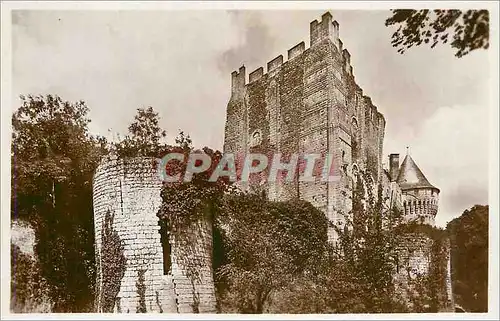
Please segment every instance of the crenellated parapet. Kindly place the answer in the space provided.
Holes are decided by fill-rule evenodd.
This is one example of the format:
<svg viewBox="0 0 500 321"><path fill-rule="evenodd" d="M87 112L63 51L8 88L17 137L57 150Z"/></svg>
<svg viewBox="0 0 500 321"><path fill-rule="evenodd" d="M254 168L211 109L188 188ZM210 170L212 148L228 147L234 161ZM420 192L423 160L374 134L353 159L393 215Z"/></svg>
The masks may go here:
<svg viewBox="0 0 500 321"><path fill-rule="evenodd" d="M411 222L415 222L425 224L434 225L435 219L438 209L438 199L436 195L436 197L419 199L412 199L407 197L407 193L403 203L404 213L406 221Z"/></svg>
<svg viewBox="0 0 500 321"><path fill-rule="evenodd" d="M343 48L343 44L339 37L339 25L337 21L333 19L331 14L328 12L322 15L321 21L315 20L310 23L310 47L315 46L328 39L334 46L342 63L342 68L345 73L351 77L354 77L350 59L351 56L348 50ZM260 79L269 73L273 73L284 64L300 56L309 49L305 47L305 42L302 41L288 50L286 55L287 61L284 55L280 55L268 62L265 71L263 66L257 68L251 72L248 79L248 84L246 78L243 65L238 71L232 71L232 93L239 92L246 85Z"/></svg>
<svg viewBox="0 0 500 321"><path fill-rule="evenodd" d="M249 81L250 83L256 81L262 77L264 73L264 71L263 67L260 67L249 74Z"/></svg>
<svg viewBox="0 0 500 321"><path fill-rule="evenodd" d="M310 24L310 45L311 47L320 42L328 38L339 50L340 47L339 40L339 25L337 21L333 19L332 15L327 11L322 17L321 21L314 20Z"/></svg>
<svg viewBox="0 0 500 321"><path fill-rule="evenodd" d="M241 66L238 71L233 71L231 74L231 93L233 99L241 98L244 88L246 84L246 70L245 66Z"/></svg>
<svg viewBox="0 0 500 321"><path fill-rule="evenodd" d="M288 60L290 60L302 54L305 50L305 43L303 42L301 42L288 50Z"/></svg>

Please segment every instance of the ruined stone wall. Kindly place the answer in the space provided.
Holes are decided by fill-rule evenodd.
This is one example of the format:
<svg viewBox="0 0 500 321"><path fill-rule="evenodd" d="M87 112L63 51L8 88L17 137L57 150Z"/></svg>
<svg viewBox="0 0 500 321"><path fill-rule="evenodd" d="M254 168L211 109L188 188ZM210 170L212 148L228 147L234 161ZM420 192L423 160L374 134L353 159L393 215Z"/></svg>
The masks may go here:
<svg viewBox="0 0 500 321"><path fill-rule="evenodd" d="M398 248L398 255L395 264L396 271L395 278L397 285L407 287L410 279L414 278L418 275L424 275L428 273L431 260L431 254L432 240L427 236L421 233L409 233L406 235L401 237Z"/></svg>
<svg viewBox="0 0 500 321"><path fill-rule="evenodd" d="M216 313L216 305L215 290L213 276L212 251L212 224L209 218L204 218L194 223L189 227L185 227L178 231L175 230L170 233L169 238L172 248L172 263L170 272L168 274L173 282L174 292L176 296L177 312L182 313Z"/></svg>
<svg viewBox="0 0 500 321"><path fill-rule="evenodd" d="M453 298L451 290L450 247L449 240L446 240L442 243L438 243L423 232L416 232L414 233L408 233L400 237L398 249L398 255L395 260L395 268L394 279L397 293L401 295L408 305L412 307L421 295L425 295L421 292L429 291L429 285L425 283L418 283L419 278L426 276L432 273L431 269L439 265L444 271L441 282L444 284L437 289L437 295L439 299L438 308L439 312L453 311ZM441 248L436 250L436 246ZM429 292L425 293L429 296Z"/></svg>
<svg viewBox="0 0 500 321"><path fill-rule="evenodd" d="M203 225L186 231L186 235L195 235L199 241L194 245L193 260L184 260L182 265L177 263L184 244L177 244L170 238L172 245L172 267L169 273L164 273L163 254L159 222L157 214L162 202L160 195L162 184L157 175L157 159L147 158L119 159L111 157L102 161L95 173L93 189L94 195L94 217L97 270L96 295L97 312L135 313L140 312L193 312L193 303L202 312L215 312L215 301L213 279L211 269L211 225ZM194 286L185 278L187 264L194 261L202 263L201 276Z"/></svg>

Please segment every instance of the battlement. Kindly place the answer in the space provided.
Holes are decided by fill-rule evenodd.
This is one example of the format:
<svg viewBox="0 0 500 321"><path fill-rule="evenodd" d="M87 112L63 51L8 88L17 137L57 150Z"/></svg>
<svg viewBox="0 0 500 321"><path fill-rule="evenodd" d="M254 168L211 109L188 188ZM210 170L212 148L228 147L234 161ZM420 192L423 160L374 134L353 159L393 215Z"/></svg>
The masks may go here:
<svg viewBox="0 0 500 321"><path fill-rule="evenodd" d="M369 119L374 123L377 124L382 127L385 127L385 123L386 123L384 115L378 111L378 109L373 103L370 97L362 94L362 89L358 87L357 89L358 89L364 102L365 107L365 112L369 115Z"/></svg>
<svg viewBox="0 0 500 321"><path fill-rule="evenodd" d="M348 74L352 75L352 67L350 61L351 56L348 50L346 49L344 49L340 52L342 52L342 56L344 60L345 66L344 64L345 70Z"/></svg>
<svg viewBox="0 0 500 321"><path fill-rule="evenodd" d="M339 49L339 26L338 21L334 20L330 12L327 12L322 15L322 19L319 23L316 19L310 23L310 45L311 47L325 39L330 39Z"/></svg>
<svg viewBox="0 0 500 321"><path fill-rule="evenodd" d="M267 70L268 72L273 71L273 70L278 68L279 67L283 64L283 55L279 55L279 56L275 58L269 62L267 64Z"/></svg>
<svg viewBox="0 0 500 321"><path fill-rule="evenodd" d="M330 12L327 12L322 15L321 21L315 20L310 23L310 47L315 45L326 39L330 39L342 55L345 62L346 60L345 71L352 76L352 68L350 64L350 55L348 51L343 48L343 44L339 37L339 25L337 21L333 20L332 16ZM251 83L259 79L267 73L277 69L286 62L283 58L283 54L268 62L266 73L264 73L264 68L260 67L253 71L249 76L248 83ZM241 66L238 71L232 71L232 93L238 92L247 84L246 80L245 67ZM288 50L287 53L287 59L289 61L299 56L306 51L305 42L303 41ZM343 49L347 52L343 53Z"/></svg>
<svg viewBox="0 0 500 321"><path fill-rule="evenodd" d="M302 40L300 43L288 50L288 60L290 60L298 56L304 52L305 50L305 44Z"/></svg>
<svg viewBox="0 0 500 321"><path fill-rule="evenodd" d="M231 86L232 92L231 90L232 95L234 95L238 93L246 84L246 69L244 65L239 68L239 71L234 71L231 73L231 77L232 81Z"/></svg>
<svg viewBox="0 0 500 321"><path fill-rule="evenodd" d="M240 67L238 71L232 71L232 96L238 99L242 97L241 95L244 91L244 87L248 84L255 82L267 75L271 76L277 73L282 66L304 54L312 47L327 39L331 41L338 50L338 58L341 62L342 70L348 77L350 83L355 85L357 94L363 99L368 112L373 122L381 126L385 126L385 120L382 114L377 111L377 107L374 106L370 97L363 95L363 90L356 84L351 63L351 54L344 46L339 37L339 26L338 21L334 20L330 12L326 12L321 16L321 21L313 20L310 24L310 48L307 49L304 41L297 44L287 51L287 61L285 61L284 56L280 55L266 63L266 71L262 65L250 73L247 82L245 66Z"/></svg>
<svg viewBox="0 0 500 321"><path fill-rule="evenodd" d="M260 67L256 69L249 74L249 83L255 82L261 78L266 74L275 70L282 66L285 63L283 55L280 55L268 62L266 66L266 73L264 73L264 68ZM305 50L305 43L302 41L287 51L288 61L293 59L301 55ZM240 77L241 73L233 71L232 75L234 80L234 77ZM240 82L237 82L236 85L241 86L247 85L246 83L242 83L240 78ZM233 86L235 84L233 81Z"/></svg>
<svg viewBox="0 0 500 321"><path fill-rule="evenodd" d="M263 76L264 72L263 66L259 68L249 74L249 83L253 82L259 79Z"/></svg>

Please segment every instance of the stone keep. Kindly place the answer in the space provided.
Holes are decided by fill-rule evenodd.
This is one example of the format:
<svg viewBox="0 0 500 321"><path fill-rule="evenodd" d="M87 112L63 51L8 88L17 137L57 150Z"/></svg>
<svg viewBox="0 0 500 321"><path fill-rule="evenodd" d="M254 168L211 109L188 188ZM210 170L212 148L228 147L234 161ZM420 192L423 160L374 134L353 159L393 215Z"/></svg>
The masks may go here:
<svg viewBox="0 0 500 321"><path fill-rule="evenodd" d="M167 229L160 228L157 215L162 203L160 193L162 185L157 173L158 160L153 158L138 158L122 159L112 156L103 160L95 172L93 190L96 257L97 265L96 300L97 312L135 313L140 312L187 313L199 312L204 313L215 312L215 296L212 269L212 227L210 222L202 221L182 232L190 239L195 241L187 259L181 246L187 246L166 232ZM187 273L189 269L197 271L197 278L191 278Z"/></svg>
<svg viewBox="0 0 500 321"><path fill-rule="evenodd" d="M269 62L265 74L262 67L250 73L248 84L246 80L246 70L244 66L232 73L232 83L231 96L227 108L227 117L225 130L224 153L244 154L250 152L293 154L313 153L333 156L334 176L340 176L340 181L332 182L301 182L297 180L288 183L276 184L269 184L267 192L271 200L283 200L298 197L308 201L323 211L332 221L342 224L343 217L339 212L347 212L350 207L350 200L342 195L352 187L352 177L348 174L354 169L369 169L377 181L381 174L382 151L385 123L385 119L356 83L350 61L350 52L344 48L339 36L339 26L329 13L325 13L320 22L314 20L310 25L310 46L307 50L303 41L288 51L288 61L284 62L281 55ZM335 239L334 229L330 228L329 235L330 239Z"/></svg>

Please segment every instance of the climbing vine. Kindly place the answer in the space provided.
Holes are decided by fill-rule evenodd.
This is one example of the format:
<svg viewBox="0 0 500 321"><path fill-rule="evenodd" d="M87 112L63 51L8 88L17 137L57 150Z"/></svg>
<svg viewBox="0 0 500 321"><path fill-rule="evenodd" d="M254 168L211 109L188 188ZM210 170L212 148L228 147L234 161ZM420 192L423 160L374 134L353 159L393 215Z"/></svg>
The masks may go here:
<svg viewBox="0 0 500 321"><path fill-rule="evenodd" d="M226 176L214 182L208 181L222 157L222 153L206 148L202 150L194 151L186 145L173 148L170 152L183 153L184 161L172 161L168 162L165 169L168 175L172 176L180 174L180 179L175 182L164 183L161 193L163 202L158 214L159 219L167 222L169 239L173 243L181 246L175 246L175 258L179 264L185 268L186 276L190 279L193 289L193 312L197 312L199 299L195 289L195 284L200 282L200 268L205 266L204 257L199 255L197 251L201 250L211 254L212 243L206 244L204 233L212 231L211 223L220 205L222 197L230 185ZM194 174L190 182L183 182L190 153L203 153L209 156L211 160L211 165L209 169L201 173Z"/></svg>
<svg viewBox="0 0 500 321"><path fill-rule="evenodd" d="M146 287L144 281L145 283L145 276L146 270L141 268L138 272L138 278L136 282L137 293L139 298L138 307L137 305L136 312L139 313L147 313L145 298Z"/></svg>
<svg viewBox="0 0 500 321"><path fill-rule="evenodd" d="M425 224L413 223L403 224L396 228L397 235L405 235L422 236L430 239L430 248L421 248L428 253L429 259L429 267L427 273L418 275L413 278L408 277L408 290L409 298L416 312L438 312L446 306L451 298L449 298L446 290L447 264L449 259L448 248L448 244L446 232L442 229Z"/></svg>
<svg viewBox="0 0 500 321"><path fill-rule="evenodd" d="M347 260L357 275L356 281L359 285L368 286L370 294L363 301L370 311L383 311L387 310L382 299L387 299L393 306L405 297L410 305L410 309L415 312L428 312L441 310L450 298L447 297L446 285L448 254L446 234L444 230L416 222L405 223L399 210L384 210L383 203L384 201L381 186L374 185L371 172L369 168L356 174L354 188L352 192L352 211L345 217L346 225L333 226L339 235L339 247L342 260ZM425 260L427 256L428 261L421 264L427 265L427 271L423 273L412 268L400 271L400 267L410 267L410 259ZM401 279L395 278L395 274L405 276Z"/></svg>
<svg viewBox="0 0 500 321"><path fill-rule="evenodd" d="M108 209L105 215L101 239L101 254L100 252L101 262L102 284L100 304L102 312L109 313L113 312L116 299L120 289L120 285L121 281L124 276L126 267L126 259L124 255L124 246L117 233L113 228L114 214L113 216Z"/></svg>
<svg viewBox="0 0 500 321"><path fill-rule="evenodd" d="M184 182L184 177L186 172L187 162L189 158L189 154L193 152L191 148L183 148L180 147L172 149L171 153L180 153L184 154L184 161L180 161L172 160L167 163L165 169L167 174L173 176L179 174L179 181L165 183L162 189L161 196L164 202L158 216L162 219L167 219L173 230L187 228L204 217L206 213L202 209L208 205L215 206L219 199L227 189L229 185L228 177L222 177L214 182L210 182L209 179L222 158L222 153L206 148L200 151L194 151L194 153L203 153L209 156L211 160L211 164L208 170L201 173L196 173L189 182ZM197 162L197 166L201 165Z"/></svg>

